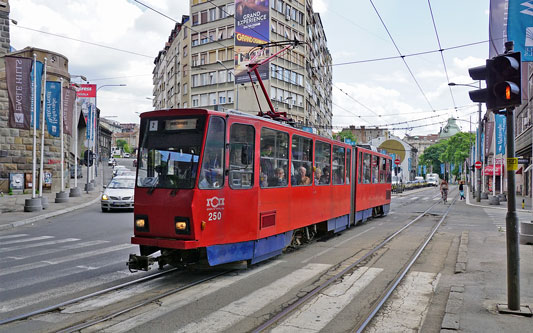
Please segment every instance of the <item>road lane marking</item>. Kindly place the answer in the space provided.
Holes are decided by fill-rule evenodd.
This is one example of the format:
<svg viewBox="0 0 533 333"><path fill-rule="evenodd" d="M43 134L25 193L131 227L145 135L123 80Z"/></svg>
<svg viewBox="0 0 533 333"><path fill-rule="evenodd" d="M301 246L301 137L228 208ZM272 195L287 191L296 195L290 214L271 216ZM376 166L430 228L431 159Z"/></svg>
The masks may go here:
<svg viewBox="0 0 533 333"><path fill-rule="evenodd" d="M123 250L133 247L136 245L128 244L123 244L115 246L77 254L73 255L56 258L52 260L43 261L14 266L0 270L0 276L11 274L33 269L38 268L54 265L71 261L104 254L111 252Z"/></svg>
<svg viewBox="0 0 533 333"><path fill-rule="evenodd" d="M45 300L56 299L78 293L84 290L96 287L101 287L102 285L133 275L126 269L121 271L117 271L107 274L94 277L93 278L79 281L52 289L46 290L36 294L32 294L7 301L0 302L0 313L4 313L9 312L30 306L30 305L37 304ZM116 263L112 263L114 266Z"/></svg>
<svg viewBox="0 0 533 333"><path fill-rule="evenodd" d="M415 197L410 198L410 200L414 201L415 200L419 198L420 197L415 196Z"/></svg>
<svg viewBox="0 0 533 333"><path fill-rule="evenodd" d="M67 250L77 249L81 248L86 247L107 243L110 241L99 240L91 241L79 243L63 246L56 248L52 249L48 249L36 252L31 252L26 255L18 255L16 258L17 260L46 255ZM0 259L0 263L11 261L6 259L10 257L8 257ZM11 257L12 258L15 256Z"/></svg>
<svg viewBox="0 0 533 333"><path fill-rule="evenodd" d="M115 333L122 332L129 332L142 325L150 322L177 310L187 305L196 303L200 299L219 291L265 270L271 269L275 266L284 262L280 260L275 261L264 264L259 267L254 267L246 271L237 273L239 275L228 275L219 277L213 280L188 289L184 290L177 294L169 296L161 300L157 307L150 309L145 308L145 312L136 314L132 317L124 321L120 321L113 326L102 329L102 331ZM98 331L101 328L96 327Z"/></svg>
<svg viewBox="0 0 533 333"><path fill-rule="evenodd" d="M41 236L39 237L33 237L21 239L2 242L2 245L14 244L18 243L29 242L39 240L54 238L54 236Z"/></svg>
<svg viewBox="0 0 533 333"><path fill-rule="evenodd" d="M334 246L328 248L316 254L309 258L302 261L302 263L307 263L313 259L322 255L332 250L337 248L343 244L354 239L355 238L362 235L367 232L370 231L376 227L370 227L370 228L347 239L343 241L338 243Z"/></svg>
<svg viewBox="0 0 533 333"><path fill-rule="evenodd" d="M343 279L340 283L331 286L320 293L317 297L310 301L294 312L278 326L274 328L271 332L285 332L289 333L296 332L319 332L341 312L347 305L351 303L357 294L368 286L384 269L378 268L374 268L362 267Z"/></svg>
<svg viewBox="0 0 533 333"><path fill-rule="evenodd" d="M320 264L309 264L304 267L293 272L264 287L257 290L242 298L237 300L201 319L197 322L193 322L183 327L176 331L190 333L196 332L201 333L219 331L223 331L230 328L240 321L251 315L290 291L292 289L300 284L313 278L328 269L332 265Z"/></svg>
<svg viewBox="0 0 533 333"><path fill-rule="evenodd" d="M429 308L429 304L434 293L440 277L440 274L424 272L413 272L406 275L404 279L399 286L393 293L391 297L366 329L365 332L395 332L418 331L422 325Z"/></svg>
<svg viewBox="0 0 533 333"><path fill-rule="evenodd" d="M0 236L0 240L5 239L16 238L20 237L29 236L26 234L14 234L10 235Z"/></svg>
<svg viewBox="0 0 533 333"><path fill-rule="evenodd" d="M43 242L39 243L35 243L24 245L14 246L12 247L0 248L0 253L30 248L43 246L52 245L69 242L76 241L80 240L81 239L73 238L66 238L68 239L64 239L52 241Z"/></svg>

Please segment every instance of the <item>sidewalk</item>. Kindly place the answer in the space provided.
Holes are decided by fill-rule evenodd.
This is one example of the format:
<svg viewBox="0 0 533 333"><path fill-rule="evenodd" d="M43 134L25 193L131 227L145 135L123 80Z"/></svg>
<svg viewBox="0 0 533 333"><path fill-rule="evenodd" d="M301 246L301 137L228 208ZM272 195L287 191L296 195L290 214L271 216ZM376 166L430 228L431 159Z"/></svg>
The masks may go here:
<svg viewBox="0 0 533 333"><path fill-rule="evenodd" d="M465 191L466 201L467 205L483 207L487 208L502 209L507 210L507 206L508 202L500 202L500 205L489 205L489 199L483 199L479 202L477 202L469 188L465 185ZM525 197L520 195L516 195L516 208L517 212L528 212L533 213L532 208L532 199L529 197ZM522 210L522 203L524 203L524 207ZM489 194L489 197L493 194Z"/></svg>
<svg viewBox="0 0 533 333"><path fill-rule="evenodd" d="M31 199L31 194L9 195L5 194L0 199L0 231L7 230L20 226L59 215L67 213L71 211L89 206L99 201L102 191L102 183L103 177L102 173L103 169L99 166L98 171L100 172L94 182L94 189L87 194L84 190L86 182L86 175L87 171L86 167L82 167L83 177L78 179L78 186L83 194L79 197L69 197L68 201L64 203L55 203L56 193L45 193L42 195L48 199L49 207L41 211L29 212L24 212L25 199ZM70 188L74 188L74 178L70 179L70 187L65 189L66 194L70 192Z"/></svg>
<svg viewBox="0 0 533 333"><path fill-rule="evenodd" d="M450 253L454 259L450 274L443 274L438 291L448 295L440 332L533 332L533 317L514 314L503 314L498 311L498 305L507 306L509 301L507 262L507 240L505 226L505 218L508 202L503 202L498 206L489 204L488 198L477 203L471 192L467 191L466 201L456 201L454 209L455 218L450 218L444 230L457 235L456 251ZM531 314L533 307L533 245L519 245L519 294L522 313ZM531 211L531 200L525 199L525 210L521 209L522 197L517 197L517 211L526 214ZM457 195L455 185L453 196Z"/></svg>

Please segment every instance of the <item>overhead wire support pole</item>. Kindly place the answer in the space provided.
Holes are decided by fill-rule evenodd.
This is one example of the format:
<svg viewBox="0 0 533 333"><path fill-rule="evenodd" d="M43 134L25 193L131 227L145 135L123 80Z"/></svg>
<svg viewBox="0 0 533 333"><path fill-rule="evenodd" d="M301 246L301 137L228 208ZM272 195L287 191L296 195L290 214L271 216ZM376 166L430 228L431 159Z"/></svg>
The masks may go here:
<svg viewBox="0 0 533 333"><path fill-rule="evenodd" d="M482 116L481 118L482 108L481 103L478 103L478 125L477 146L477 161L481 161L482 151L481 153L482 146L481 142L482 128ZM482 184L481 178L482 170L477 170L476 193L476 202L481 202L481 182ZM481 90L481 81L479 81L479 87Z"/></svg>

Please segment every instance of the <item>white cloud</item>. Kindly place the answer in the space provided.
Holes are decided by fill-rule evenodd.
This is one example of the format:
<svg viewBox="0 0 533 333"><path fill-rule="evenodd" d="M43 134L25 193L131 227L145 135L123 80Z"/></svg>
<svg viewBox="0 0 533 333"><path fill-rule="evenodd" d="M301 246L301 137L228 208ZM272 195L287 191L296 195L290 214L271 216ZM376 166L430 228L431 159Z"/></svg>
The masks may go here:
<svg viewBox="0 0 533 333"><path fill-rule="evenodd" d="M316 12L323 14L326 12L327 12L328 6L328 1L326 0L314 0L313 3L313 10Z"/></svg>

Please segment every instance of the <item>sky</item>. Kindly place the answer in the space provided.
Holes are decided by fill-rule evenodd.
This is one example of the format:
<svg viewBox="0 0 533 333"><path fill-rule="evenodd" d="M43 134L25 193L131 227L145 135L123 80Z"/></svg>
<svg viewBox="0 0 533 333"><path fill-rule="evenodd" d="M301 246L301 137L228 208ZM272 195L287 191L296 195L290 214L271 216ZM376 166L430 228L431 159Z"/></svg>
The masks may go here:
<svg viewBox="0 0 533 333"><path fill-rule="evenodd" d="M389 127L396 136L436 134L449 116L457 118L457 123L465 132L476 127L478 105L469 100L467 87L449 87L448 82L473 83L468 74L468 68L483 65L488 55L488 41L489 0L371 0L313 0L315 12L320 13L333 63L333 130L337 131L346 126ZM166 42L175 22L130 0L10 0L10 18L17 21L17 25L11 25L11 46L18 50L28 46L54 51L68 57L70 75L84 75L90 83L98 84L98 106L102 116L121 122L138 122L138 113L153 110L151 102L153 61ZM182 15L189 15L189 0L141 0L146 4L179 21ZM84 43L49 34L59 35L88 42ZM421 55L400 57L417 53L426 53ZM100 44L111 48L97 46L89 43ZM119 85L127 84L123 87L106 85Z"/></svg>

